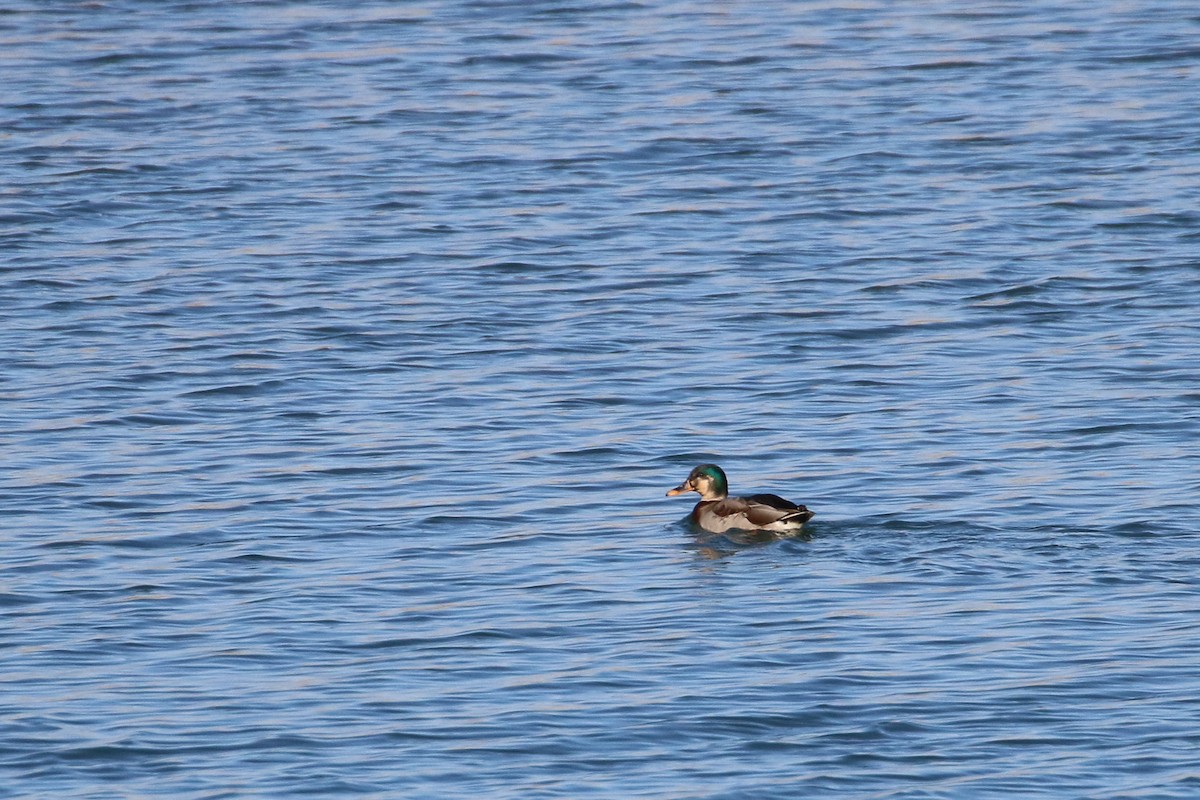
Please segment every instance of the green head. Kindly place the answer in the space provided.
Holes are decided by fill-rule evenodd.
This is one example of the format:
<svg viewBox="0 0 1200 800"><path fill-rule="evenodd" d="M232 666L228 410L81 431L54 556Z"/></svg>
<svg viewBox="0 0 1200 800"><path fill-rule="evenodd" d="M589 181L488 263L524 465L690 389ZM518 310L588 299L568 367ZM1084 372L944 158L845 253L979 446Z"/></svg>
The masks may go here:
<svg viewBox="0 0 1200 800"><path fill-rule="evenodd" d="M728 494L728 483L726 475L720 467L714 464L702 464L693 469L686 480L679 486L669 491L667 495L672 496L692 491L699 493L702 500L716 500L725 498Z"/></svg>

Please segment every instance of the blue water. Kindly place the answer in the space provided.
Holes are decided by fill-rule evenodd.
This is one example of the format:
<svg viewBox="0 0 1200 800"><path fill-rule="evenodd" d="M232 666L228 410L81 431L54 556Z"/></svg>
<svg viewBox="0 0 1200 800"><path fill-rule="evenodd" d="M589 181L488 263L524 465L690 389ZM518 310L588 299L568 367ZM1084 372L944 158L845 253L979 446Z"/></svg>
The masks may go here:
<svg viewBox="0 0 1200 800"><path fill-rule="evenodd" d="M14 2L0 9L0 790L2 798L889 798L1196 798L1200 792L1200 90L1200 15L1192 2L454 2ZM683 522L692 502L663 496L701 461L721 463L737 492L776 492L817 511L807 535L783 540L698 533Z"/></svg>

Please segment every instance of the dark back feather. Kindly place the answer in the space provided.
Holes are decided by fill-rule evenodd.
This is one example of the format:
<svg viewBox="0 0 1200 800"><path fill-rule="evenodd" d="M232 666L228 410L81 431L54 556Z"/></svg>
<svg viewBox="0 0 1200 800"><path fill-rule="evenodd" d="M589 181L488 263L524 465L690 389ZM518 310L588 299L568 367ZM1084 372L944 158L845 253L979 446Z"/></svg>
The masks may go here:
<svg viewBox="0 0 1200 800"><path fill-rule="evenodd" d="M753 503L759 503L783 510L790 510L803 509L805 508L777 495L769 493L750 495L746 499Z"/></svg>

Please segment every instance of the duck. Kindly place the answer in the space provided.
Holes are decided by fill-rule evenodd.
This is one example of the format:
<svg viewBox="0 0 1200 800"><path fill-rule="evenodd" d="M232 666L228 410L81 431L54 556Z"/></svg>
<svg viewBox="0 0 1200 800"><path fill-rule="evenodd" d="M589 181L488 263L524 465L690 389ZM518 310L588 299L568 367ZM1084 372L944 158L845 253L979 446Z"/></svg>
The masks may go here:
<svg viewBox="0 0 1200 800"><path fill-rule="evenodd" d="M702 464L695 467L680 485L666 492L666 496L675 496L695 491L701 498L691 513L690 519L701 528L709 532L722 533L731 530L762 531L792 534L800 532L806 522L815 514L803 505L799 505L773 494L757 494L741 497L729 497L727 476L722 468L714 464Z"/></svg>

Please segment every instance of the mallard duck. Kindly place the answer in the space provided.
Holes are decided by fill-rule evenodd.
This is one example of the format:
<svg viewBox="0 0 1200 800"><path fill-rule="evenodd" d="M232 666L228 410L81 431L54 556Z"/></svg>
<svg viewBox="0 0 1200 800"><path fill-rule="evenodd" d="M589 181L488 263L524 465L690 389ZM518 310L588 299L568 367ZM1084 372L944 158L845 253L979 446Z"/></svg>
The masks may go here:
<svg viewBox="0 0 1200 800"><path fill-rule="evenodd" d="M814 514L804 506L795 504L774 494L757 494L744 497L728 497L728 479L722 469L714 464L703 464L694 468L682 484L666 492L669 497L695 491L702 497L691 513L691 520L705 530L719 533L731 530L757 530L796 534Z"/></svg>

